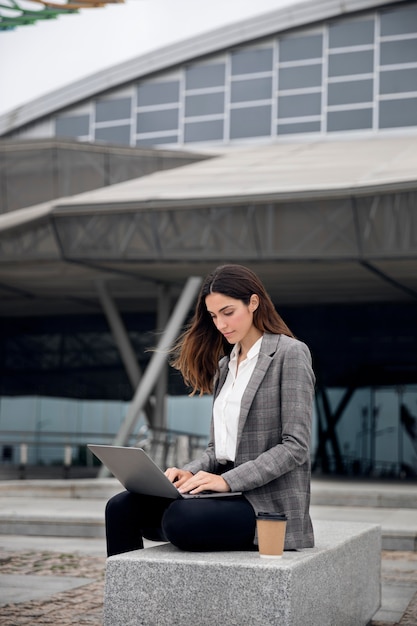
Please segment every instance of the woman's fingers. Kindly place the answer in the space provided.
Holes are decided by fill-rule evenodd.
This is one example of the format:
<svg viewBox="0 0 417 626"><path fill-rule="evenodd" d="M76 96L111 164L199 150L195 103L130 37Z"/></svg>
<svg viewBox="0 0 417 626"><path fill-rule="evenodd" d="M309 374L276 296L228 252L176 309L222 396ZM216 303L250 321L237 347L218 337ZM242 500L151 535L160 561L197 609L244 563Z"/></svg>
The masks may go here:
<svg viewBox="0 0 417 626"><path fill-rule="evenodd" d="M209 491L225 492L230 491L230 487L222 477L216 474L200 471L182 484L179 490L182 493L189 493L196 494L206 490Z"/></svg>
<svg viewBox="0 0 417 626"><path fill-rule="evenodd" d="M179 469L175 467L171 467L173 468L168 468L165 472L165 474L172 483L175 483L175 486L179 487L181 485L191 477L194 475L191 472L184 470Z"/></svg>

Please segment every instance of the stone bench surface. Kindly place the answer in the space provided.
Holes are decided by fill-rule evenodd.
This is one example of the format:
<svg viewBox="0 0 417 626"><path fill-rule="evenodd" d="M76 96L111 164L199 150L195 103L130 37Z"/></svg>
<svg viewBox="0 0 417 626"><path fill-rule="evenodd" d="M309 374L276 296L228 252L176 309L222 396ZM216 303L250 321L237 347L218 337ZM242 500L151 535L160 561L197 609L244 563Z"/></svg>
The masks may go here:
<svg viewBox="0 0 417 626"><path fill-rule="evenodd" d="M280 560L261 559L258 552L227 552L207 553L183 552L169 544L110 557L107 561L104 606L104 626L211 626L216 623L226 626L366 626L380 607L380 566L381 534L379 526L362 523L328 522L321 521L314 524L316 547L296 552L285 552Z"/></svg>

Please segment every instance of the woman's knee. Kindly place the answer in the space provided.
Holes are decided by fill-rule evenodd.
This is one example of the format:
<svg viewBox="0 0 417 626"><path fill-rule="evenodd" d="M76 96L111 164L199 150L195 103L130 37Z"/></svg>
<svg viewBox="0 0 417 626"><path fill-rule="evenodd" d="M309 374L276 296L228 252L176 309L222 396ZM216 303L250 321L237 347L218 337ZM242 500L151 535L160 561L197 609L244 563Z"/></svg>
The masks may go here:
<svg viewBox="0 0 417 626"><path fill-rule="evenodd" d="M165 511L162 518L162 527L165 537L174 545L182 549L188 549L189 542L195 533L195 528L196 522L195 517L187 505L187 501L183 500L179 500L173 502Z"/></svg>
<svg viewBox="0 0 417 626"><path fill-rule="evenodd" d="M121 507L125 507L129 499L129 492L125 491L117 494L109 499L106 504L106 513L111 512L115 509L120 509Z"/></svg>
<svg viewBox="0 0 417 626"><path fill-rule="evenodd" d="M188 550L225 550L242 549L253 541L255 525L255 517L251 506L247 503L238 503L227 502L211 499L205 500L177 500L165 511L162 521L162 527L165 535L169 541L181 549Z"/></svg>

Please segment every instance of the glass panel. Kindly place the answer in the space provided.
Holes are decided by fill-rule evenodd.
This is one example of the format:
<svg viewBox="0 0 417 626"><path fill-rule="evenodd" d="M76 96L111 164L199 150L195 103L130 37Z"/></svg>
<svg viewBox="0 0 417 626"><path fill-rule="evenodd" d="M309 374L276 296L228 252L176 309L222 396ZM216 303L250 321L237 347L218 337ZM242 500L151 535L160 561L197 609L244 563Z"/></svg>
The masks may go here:
<svg viewBox="0 0 417 626"><path fill-rule="evenodd" d="M189 117L194 116L216 114L220 114L224 112L224 92L219 93L209 93L202 95L188 95L185 100L185 115Z"/></svg>
<svg viewBox="0 0 417 626"><path fill-rule="evenodd" d="M328 132L372 128L372 109L369 108L365 109L359 109L344 111L334 111L328 112L327 121L327 128Z"/></svg>
<svg viewBox="0 0 417 626"><path fill-rule="evenodd" d="M104 128L96 128L95 133L95 139L98 141L102 141L126 145L130 145L130 125L123 125L121 126L112 127Z"/></svg>
<svg viewBox="0 0 417 626"><path fill-rule="evenodd" d="M263 49L255 50L251 49L249 50L240 50L231 53L231 70L233 75L259 72L272 70L273 49Z"/></svg>
<svg viewBox="0 0 417 626"><path fill-rule="evenodd" d="M223 140L223 120L213 120L209 121L205 121L193 123L191 122L185 124L185 132L184 141L189 142L202 141L219 140Z"/></svg>
<svg viewBox="0 0 417 626"><path fill-rule="evenodd" d="M412 39L408 40L396 41L381 42L380 55L380 65L399 64L417 61L417 39Z"/></svg>
<svg viewBox="0 0 417 626"><path fill-rule="evenodd" d="M380 72L380 94L399 93L411 91L417 91L417 68L411 68L411 69L383 71Z"/></svg>
<svg viewBox="0 0 417 626"><path fill-rule="evenodd" d="M131 98L126 98L122 99L119 99L103 101L96 101L96 122L102 122L123 119L130 119L131 115Z"/></svg>
<svg viewBox="0 0 417 626"><path fill-rule="evenodd" d="M178 108L144 112L139 112L137 115L137 132L140 133L169 130L177 130L178 126Z"/></svg>
<svg viewBox="0 0 417 626"><path fill-rule="evenodd" d="M373 63L373 51L363 51L342 53L338 54L334 53L329 55L329 64L328 73L329 77L360 74L367 73L373 73L374 68Z"/></svg>
<svg viewBox="0 0 417 626"><path fill-rule="evenodd" d="M312 58L317 58L322 56L322 35L311 35L309 36L297 36L280 39L279 44L279 61L282 62L293 61Z"/></svg>
<svg viewBox="0 0 417 626"><path fill-rule="evenodd" d="M315 132L320 132L321 128L320 121L312 121L308 122L285 124L279 124L277 127L277 132L279 135L288 134L306 133Z"/></svg>
<svg viewBox="0 0 417 626"><path fill-rule="evenodd" d="M352 81L340 83L328 83L328 105L335 105L350 104L362 102L373 102L373 80L363 80L359 81Z"/></svg>
<svg viewBox="0 0 417 626"><path fill-rule="evenodd" d="M146 83L142 83L138 86L137 95L138 106L147 106L164 104L178 102L179 98L179 81L168 81L170 82Z"/></svg>
<svg viewBox="0 0 417 626"><path fill-rule="evenodd" d="M231 102L238 102L254 100L272 99L272 78L258 78L260 79L239 80L231 82Z"/></svg>
<svg viewBox="0 0 417 626"><path fill-rule="evenodd" d="M379 107L379 127L382 128L403 127L410 126L417 126L417 98L410 98L402 100L381 101Z"/></svg>
<svg viewBox="0 0 417 626"><path fill-rule="evenodd" d="M207 88L219 86L223 86L225 81L225 64L214 64L206 65L200 64L188 67L187 67L185 72L186 82L186 89L194 89Z"/></svg>
<svg viewBox="0 0 417 626"><path fill-rule="evenodd" d="M161 137L161 136L153 138L145 138L137 139L136 144L138 146L150 146L162 144L177 143L177 135L173 135L171 136L165 136Z"/></svg>
<svg viewBox="0 0 417 626"><path fill-rule="evenodd" d="M278 96L278 118L301 117L305 116L318 115L321 113L321 93L316 93L312 94L305 94L286 96Z"/></svg>
<svg viewBox="0 0 417 626"><path fill-rule="evenodd" d="M321 86L322 82L322 64L317 64L315 65L311 65L282 68L279 69L279 91L283 90Z"/></svg>
<svg viewBox="0 0 417 626"><path fill-rule="evenodd" d="M329 48L342 47L370 44L374 43L374 20L368 20L364 21L344 22L330 24L329 29Z"/></svg>
<svg viewBox="0 0 417 626"><path fill-rule="evenodd" d="M230 139L240 138L267 136L271 135L271 106L266 106L250 107L244 108L232 109L230 113Z"/></svg>
<svg viewBox="0 0 417 626"><path fill-rule="evenodd" d="M79 115L77 116L60 117L55 120L55 132L56 136L69 137L76 137L89 135L90 115Z"/></svg>
<svg viewBox="0 0 417 626"><path fill-rule="evenodd" d="M417 7L415 4L414 6L397 8L393 10L381 12L380 22L381 24L381 36L404 34L408 33L417 32Z"/></svg>

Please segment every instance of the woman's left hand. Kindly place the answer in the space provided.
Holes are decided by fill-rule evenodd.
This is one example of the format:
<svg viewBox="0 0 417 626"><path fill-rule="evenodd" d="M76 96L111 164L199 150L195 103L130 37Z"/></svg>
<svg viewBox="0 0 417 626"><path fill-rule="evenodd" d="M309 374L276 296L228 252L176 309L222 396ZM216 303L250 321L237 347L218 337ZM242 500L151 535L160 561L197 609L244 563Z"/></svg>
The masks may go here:
<svg viewBox="0 0 417 626"><path fill-rule="evenodd" d="M223 479L221 475L214 474L203 471L199 471L182 484L178 491L181 493L186 493L197 494L203 491L212 491L225 493L230 491L230 488L227 482Z"/></svg>

